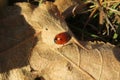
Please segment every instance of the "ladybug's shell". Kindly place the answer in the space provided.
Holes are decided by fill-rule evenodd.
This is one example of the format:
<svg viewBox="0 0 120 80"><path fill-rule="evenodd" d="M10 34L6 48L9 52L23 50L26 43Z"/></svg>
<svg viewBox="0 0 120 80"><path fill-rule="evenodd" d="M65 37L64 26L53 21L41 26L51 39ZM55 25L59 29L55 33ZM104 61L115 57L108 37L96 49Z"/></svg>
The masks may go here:
<svg viewBox="0 0 120 80"><path fill-rule="evenodd" d="M58 44L62 45L63 44L67 43L71 38L70 34L67 32L63 32L58 34L57 34L54 39L55 43Z"/></svg>

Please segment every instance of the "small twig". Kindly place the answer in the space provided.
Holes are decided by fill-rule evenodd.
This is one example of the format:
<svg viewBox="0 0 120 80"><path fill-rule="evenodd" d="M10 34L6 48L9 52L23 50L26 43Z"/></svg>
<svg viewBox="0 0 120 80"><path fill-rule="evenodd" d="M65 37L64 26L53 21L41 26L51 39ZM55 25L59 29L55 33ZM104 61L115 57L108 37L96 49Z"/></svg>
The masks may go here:
<svg viewBox="0 0 120 80"><path fill-rule="evenodd" d="M102 5L99 0L97 0L97 1L99 8L98 7L99 11L102 11L106 21L111 27L114 32L115 32L115 28L114 27L110 21L108 17L105 13L103 9Z"/></svg>
<svg viewBox="0 0 120 80"><path fill-rule="evenodd" d="M108 9L115 13L116 14L120 15L120 11L118 11L114 9L107 7L105 8Z"/></svg>
<svg viewBox="0 0 120 80"><path fill-rule="evenodd" d="M75 5L75 6L72 11L73 16L75 16L75 12L76 8L80 5L79 4Z"/></svg>
<svg viewBox="0 0 120 80"><path fill-rule="evenodd" d="M106 24L107 32L106 32L108 36L109 34L109 24Z"/></svg>
<svg viewBox="0 0 120 80"><path fill-rule="evenodd" d="M106 14L105 17L105 18L107 22L111 27L114 32L116 32L116 31L114 27L108 18Z"/></svg>

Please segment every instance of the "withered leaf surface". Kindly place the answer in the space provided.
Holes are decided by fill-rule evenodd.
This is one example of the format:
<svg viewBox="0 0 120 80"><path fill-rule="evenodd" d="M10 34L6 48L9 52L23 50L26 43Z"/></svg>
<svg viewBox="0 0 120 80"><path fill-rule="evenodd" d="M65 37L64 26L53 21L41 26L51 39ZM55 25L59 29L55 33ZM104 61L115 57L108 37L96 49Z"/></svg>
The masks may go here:
<svg viewBox="0 0 120 80"><path fill-rule="evenodd" d="M54 38L58 33L68 31L69 33L69 29L66 24L64 20L58 15L57 16L55 15L60 13L59 12L55 6L51 3L44 3L39 6L40 7L33 6L28 3L17 3L17 6L8 7L3 13L0 20L0 80L35 80L36 77L43 78L46 80L119 80L120 78L120 62L119 64L120 56L120 49L108 43L98 42L82 42L84 46L84 47L88 49L87 51L83 49L73 40L74 36L71 35L72 38L67 44L63 45L58 45L54 42Z"/></svg>

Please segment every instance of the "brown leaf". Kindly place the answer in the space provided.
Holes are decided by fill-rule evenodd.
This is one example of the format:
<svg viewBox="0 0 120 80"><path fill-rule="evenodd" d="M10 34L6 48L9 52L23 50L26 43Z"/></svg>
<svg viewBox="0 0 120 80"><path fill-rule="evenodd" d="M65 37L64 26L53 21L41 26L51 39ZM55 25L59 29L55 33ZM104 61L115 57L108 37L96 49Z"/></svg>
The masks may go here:
<svg viewBox="0 0 120 80"><path fill-rule="evenodd" d="M27 3L17 3L17 6L12 7L3 12L3 16L0 20L0 73L0 79L3 80L33 80L37 79L54 80L99 80L118 80L119 78L120 66L119 62L120 58L119 53L120 55L120 49L108 43L98 42L99 43L91 42L82 42L85 48L89 49L88 50L82 49L75 41L75 39L73 35L67 26L64 20L59 16L55 13L59 13L56 6L55 6L51 3L47 2L47 3L42 4L38 7L37 8ZM56 44L54 41L55 36L62 32L69 32L72 38L68 43L61 45Z"/></svg>

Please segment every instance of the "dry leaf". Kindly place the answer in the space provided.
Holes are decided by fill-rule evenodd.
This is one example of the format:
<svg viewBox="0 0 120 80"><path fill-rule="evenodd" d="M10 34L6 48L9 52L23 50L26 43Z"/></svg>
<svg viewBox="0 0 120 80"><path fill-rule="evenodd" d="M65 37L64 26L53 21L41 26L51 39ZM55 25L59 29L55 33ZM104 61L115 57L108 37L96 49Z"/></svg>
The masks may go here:
<svg viewBox="0 0 120 80"><path fill-rule="evenodd" d="M38 7L32 6L30 4L26 3L17 3L17 6L11 7L10 7L4 12L3 13L3 18L0 19L0 51L0 79L3 80L35 80L36 77L40 79L51 80L118 80L119 78L120 66L119 62L120 58L120 49L108 43L106 43L106 44L102 42L98 43L92 42L82 42L83 44L88 50L82 49L74 40L74 36L70 33L72 38L71 39L68 43L63 45L59 45L54 42L55 35L65 31L71 32L70 31L65 22L59 15L59 12L56 7L51 3L46 3L42 4Z"/></svg>

